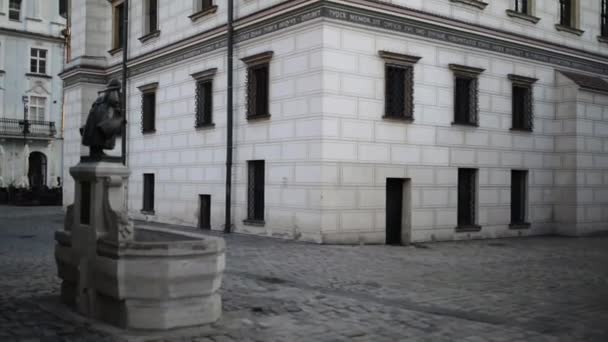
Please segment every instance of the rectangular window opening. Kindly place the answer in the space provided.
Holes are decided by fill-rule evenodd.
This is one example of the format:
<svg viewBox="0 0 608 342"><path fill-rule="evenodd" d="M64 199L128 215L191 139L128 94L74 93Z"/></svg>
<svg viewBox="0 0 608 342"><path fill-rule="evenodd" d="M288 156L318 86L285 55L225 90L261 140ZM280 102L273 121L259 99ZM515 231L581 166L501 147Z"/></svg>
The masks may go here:
<svg viewBox="0 0 608 342"><path fill-rule="evenodd" d="M124 26L124 3L119 3L114 6L113 25L113 48L116 49L122 48L123 44Z"/></svg>
<svg viewBox="0 0 608 342"><path fill-rule="evenodd" d="M608 0L602 0L601 15L601 36L603 37L608 38Z"/></svg>
<svg viewBox="0 0 608 342"><path fill-rule="evenodd" d="M513 89L512 100L512 112L513 117L512 126L513 129L526 130L531 130L532 128L531 88L526 86L514 85L512 89Z"/></svg>
<svg viewBox="0 0 608 342"><path fill-rule="evenodd" d="M515 0L515 11L523 14L530 15L531 13L530 14L529 0Z"/></svg>
<svg viewBox="0 0 608 342"><path fill-rule="evenodd" d="M200 127L212 124L213 93L213 82L210 80L205 80L203 81L197 81L196 98L196 127Z"/></svg>
<svg viewBox="0 0 608 342"><path fill-rule="evenodd" d="M573 1L571 0L560 0L560 25L567 27L573 27Z"/></svg>
<svg viewBox="0 0 608 342"><path fill-rule="evenodd" d="M265 163L262 159L257 161L248 161L248 216L247 220L255 222L264 222L265 180Z"/></svg>
<svg viewBox="0 0 608 342"><path fill-rule="evenodd" d="M147 21L146 34L152 33L157 31L158 29L158 4L157 0L148 0L147 5Z"/></svg>
<svg viewBox="0 0 608 342"><path fill-rule="evenodd" d="M12 20L19 21L21 18L21 7L22 1L20 0L10 0L9 3L9 19Z"/></svg>
<svg viewBox="0 0 608 342"><path fill-rule="evenodd" d="M391 118L413 118L413 99L412 95L413 89L413 68L411 67L388 65L386 67L386 88L385 92L386 104L386 109L385 116Z"/></svg>
<svg viewBox="0 0 608 342"><path fill-rule="evenodd" d="M142 94L142 133L150 133L155 131L155 122L156 92L146 92Z"/></svg>
<svg viewBox="0 0 608 342"><path fill-rule="evenodd" d="M31 48L30 53L30 72L38 74L46 74L47 50L35 48Z"/></svg>
<svg viewBox="0 0 608 342"><path fill-rule="evenodd" d="M477 174L477 169L472 169L460 168L458 172L458 227L471 227L476 225L477 184L476 176Z"/></svg>
<svg viewBox="0 0 608 342"><path fill-rule="evenodd" d="M199 228L202 229L207 229L205 230L211 229L211 222L210 218L211 214L211 195L199 195L199 203L200 207L199 218Z"/></svg>
<svg viewBox="0 0 608 342"><path fill-rule="evenodd" d="M143 174L143 202L142 211L150 213L154 212L155 182L155 178L154 174Z"/></svg>
<svg viewBox="0 0 608 342"><path fill-rule="evenodd" d="M269 115L269 64L261 64L249 68L248 73L248 94L247 98L248 102L248 116L251 117Z"/></svg>
<svg viewBox="0 0 608 342"><path fill-rule="evenodd" d="M475 85L476 79L472 78L456 76L455 93L455 123L460 124L475 125L477 124L476 113L476 104L475 102L476 96L475 92L477 91Z"/></svg>
<svg viewBox="0 0 608 342"><path fill-rule="evenodd" d="M526 224L527 216L527 171L512 170L511 175L511 224L519 225Z"/></svg>
<svg viewBox="0 0 608 342"><path fill-rule="evenodd" d="M197 0L196 2L196 6L195 11L198 12L202 12L210 9L213 5L213 1L211 0Z"/></svg>

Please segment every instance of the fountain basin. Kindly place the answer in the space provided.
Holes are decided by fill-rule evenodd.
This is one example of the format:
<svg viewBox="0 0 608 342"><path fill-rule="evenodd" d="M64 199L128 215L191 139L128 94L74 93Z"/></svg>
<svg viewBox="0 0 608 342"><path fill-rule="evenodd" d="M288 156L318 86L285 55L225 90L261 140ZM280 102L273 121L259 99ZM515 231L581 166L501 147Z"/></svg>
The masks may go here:
<svg viewBox="0 0 608 342"><path fill-rule="evenodd" d="M57 263L59 276L62 280L62 298L65 303L86 309L88 316L125 329L144 330L165 330L202 325L216 321L221 315L221 299L218 292L225 267L225 242L222 238L192 234L155 227L137 227L134 232L133 240L118 242L101 237L97 240L95 254L83 260L83 253L75 251L72 245L72 233L68 231L57 231L55 256Z"/></svg>

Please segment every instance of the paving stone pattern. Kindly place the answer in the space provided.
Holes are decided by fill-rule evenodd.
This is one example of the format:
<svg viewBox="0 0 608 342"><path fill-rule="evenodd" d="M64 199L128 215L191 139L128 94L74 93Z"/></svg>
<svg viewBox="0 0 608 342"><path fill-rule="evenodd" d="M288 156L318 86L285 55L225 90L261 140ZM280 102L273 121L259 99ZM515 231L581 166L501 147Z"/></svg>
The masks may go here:
<svg viewBox="0 0 608 342"><path fill-rule="evenodd" d="M137 341L488 341L608 341L608 238L573 239L552 237L426 244L409 247L367 246L321 246L257 237L226 235L228 247L227 271L223 282L224 316L219 322L190 333L179 332L160 335L140 335ZM26 208L0 207L0 341L116 341L134 338L88 320L71 321L55 306L39 306L41 302L56 301L59 287L53 256L53 232L62 227L62 214L59 208Z"/></svg>

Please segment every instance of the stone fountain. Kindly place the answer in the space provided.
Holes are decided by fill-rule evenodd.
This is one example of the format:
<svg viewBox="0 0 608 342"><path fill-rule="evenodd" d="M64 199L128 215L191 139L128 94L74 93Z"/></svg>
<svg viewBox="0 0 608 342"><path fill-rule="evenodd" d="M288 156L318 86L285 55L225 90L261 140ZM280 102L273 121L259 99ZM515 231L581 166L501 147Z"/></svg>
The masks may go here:
<svg viewBox="0 0 608 342"><path fill-rule="evenodd" d="M122 120L112 99L120 89L118 82L112 81L107 89L94 104L83 132L83 143L91 148L91 155L83 158L78 165L70 169L70 173L75 180L75 202L67 208L64 230L56 232L55 256L61 283L61 298L64 303L73 307L81 314L125 329L144 330L167 330L176 328L197 326L216 321L221 315L221 299L218 292L225 264L225 243L223 239L214 237L195 238L191 235L172 230L150 227L138 228L127 218L126 186L130 170L101 151L109 146L108 139L114 139L118 130L107 127L120 127ZM102 138L86 136L92 132L106 135ZM90 125L100 127L98 133ZM101 144L89 143L97 139Z"/></svg>

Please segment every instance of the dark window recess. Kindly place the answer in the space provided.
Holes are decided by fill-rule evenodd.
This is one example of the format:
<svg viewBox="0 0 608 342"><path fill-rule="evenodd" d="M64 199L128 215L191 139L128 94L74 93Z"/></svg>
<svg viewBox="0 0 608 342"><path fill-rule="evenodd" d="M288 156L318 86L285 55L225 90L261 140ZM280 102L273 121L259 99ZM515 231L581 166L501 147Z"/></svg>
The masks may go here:
<svg viewBox="0 0 608 342"><path fill-rule="evenodd" d="M213 103L212 84L213 84L211 80L206 80L204 81L197 81L196 96L196 127L199 127L212 124L212 109Z"/></svg>
<svg viewBox="0 0 608 342"><path fill-rule="evenodd" d="M385 116L391 118L413 118L413 67L386 65L386 91L385 95L386 101Z"/></svg>
<svg viewBox="0 0 608 342"><path fill-rule="evenodd" d="M269 115L269 64L263 64L250 67L248 70L247 95L247 106L248 110L247 113L248 117L263 116Z"/></svg>
<svg viewBox="0 0 608 342"><path fill-rule="evenodd" d="M211 201L211 195L199 195L199 202L200 207L199 216L199 229L211 229L210 217Z"/></svg>
<svg viewBox="0 0 608 342"><path fill-rule="evenodd" d="M19 21L20 19L21 7L22 1L20 0L10 0L9 3L9 19Z"/></svg>
<svg viewBox="0 0 608 342"><path fill-rule="evenodd" d="M80 204L80 223L84 225L90 225L91 197L91 182L80 182L80 195L81 199Z"/></svg>
<svg viewBox="0 0 608 342"><path fill-rule="evenodd" d="M526 224L527 187L527 171L519 171L513 170L511 173L511 224Z"/></svg>
<svg viewBox="0 0 608 342"><path fill-rule="evenodd" d="M601 36L604 37L608 37L608 0L602 0L601 15Z"/></svg>
<svg viewBox="0 0 608 342"><path fill-rule="evenodd" d="M199 6L198 10L200 11L204 11L210 9L213 5L213 1L211 0L199 0Z"/></svg>
<svg viewBox="0 0 608 342"><path fill-rule="evenodd" d="M560 25L567 27L573 27L573 19L572 21L573 13L573 1L571 0L560 0Z"/></svg>
<svg viewBox="0 0 608 342"><path fill-rule="evenodd" d="M153 212L154 210L155 185L154 174L143 174L143 204L142 211L147 212Z"/></svg>
<svg viewBox="0 0 608 342"><path fill-rule="evenodd" d="M457 76L455 82L455 117L454 119L455 123L460 124L477 125L477 79L459 76Z"/></svg>
<svg viewBox="0 0 608 342"><path fill-rule="evenodd" d="M264 207L265 169L265 161L248 161L248 221L264 221Z"/></svg>
<svg viewBox="0 0 608 342"><path fill-rule="evenodd" d="M63 17L63 18L67 18L68 16L68 0L59 0L59 15Z"/></svg>
<svg viewBox="0 0 608 342"><path fill-rule="evenodd" d="M114 13L114 21L115 19L114 26L114 49L121 48L123 46L124 24L124 2L115 6Z"/></svg>
<svg viewBox="0 0 608 342"><path fill-rule="evenodd" d="M462 227L467 226L474 226L476 221L476 177L477 169L458 169L458 226Z"/></svg>
<svg viewBox="0 0 608 342"><path fill-rule="evenodd" d="M513 129L529 130L533 129L532 100L532 91L530 87L518 85L513 85L512 104L512 112L513 117L512 124Z"/></svg>
<svg viewBox="0 0 608 342"><path fill-rule="evenodd" d="M529 0L515 0L515 11L520 13L529 15L530 14L529 7Z"/></svg>
<svg viewBox="0 0 608 342"><path fill-rule="evenodd" d="M149 133L155 131L155 111L156 103L155 92L147 92L142 94L142 133Z"/></svg>
<svg viewBox="0 0 608 342"><path fill-rule="evenodd" d="M151 33L157 31L158 29L158 7L157 0L149 0L148 3L148 32L146 33Z"/></svg>

